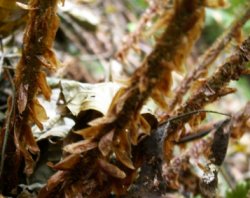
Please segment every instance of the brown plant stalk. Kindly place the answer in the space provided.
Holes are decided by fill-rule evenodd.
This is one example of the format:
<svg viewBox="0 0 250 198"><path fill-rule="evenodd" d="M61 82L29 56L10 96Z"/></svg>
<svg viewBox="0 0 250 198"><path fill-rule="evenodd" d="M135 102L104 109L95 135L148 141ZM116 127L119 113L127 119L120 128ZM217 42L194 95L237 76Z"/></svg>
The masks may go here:
<svg viewBox="0 0 250 198"><path fill-rule="evenodd" d="M15 194L15 189L18 183L18 174L20 173L23 160L25 164L24 171L26 175L32 174L35 163L39 156L39 149L32 134L30 124L35 123L39 128L43 128L41 121L47 118L45 111L36 98L36 95L38 91L42 92L45 98L49 100L51 92L46 82L45 75L41 68L44 66L50 69L55 69L57 65L57 61L52 50L51 50L59 22L58 18L56 14L58 0L31 0L28 5L29 15L23 39L22 55L17 67L14 82L15 86L14 109L13 115L10 119L11 125L8 136L7 145L3 145L4 139L3 135L1 138L1 149L6 149L5 156L1 156L5 163L2 171L1 182L3 192L9 194ZM9 104L10 107L13 104Z"/></svg>

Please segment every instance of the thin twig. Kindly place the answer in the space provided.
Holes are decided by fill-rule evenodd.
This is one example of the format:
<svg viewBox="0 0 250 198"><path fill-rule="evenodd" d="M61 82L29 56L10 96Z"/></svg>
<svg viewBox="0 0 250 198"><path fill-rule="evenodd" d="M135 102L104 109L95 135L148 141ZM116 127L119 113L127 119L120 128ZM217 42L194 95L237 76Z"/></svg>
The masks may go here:
<svg viewBox="0 0 250 198"><path fill-rule="evenodd" d="M8 114L6 122L6 127L4 137L2 149L1 154L0 171L0 177L1 179L3 168L4 168L5 154L8 138L8 137L10 130L10 124L11 118L13 114L15 105L14 101L15 89L14 82L11 75L9 70L6 70L6 72L8 76L9 80L11 84L12 90L11 105L9 112L9 116Z"/></svg>

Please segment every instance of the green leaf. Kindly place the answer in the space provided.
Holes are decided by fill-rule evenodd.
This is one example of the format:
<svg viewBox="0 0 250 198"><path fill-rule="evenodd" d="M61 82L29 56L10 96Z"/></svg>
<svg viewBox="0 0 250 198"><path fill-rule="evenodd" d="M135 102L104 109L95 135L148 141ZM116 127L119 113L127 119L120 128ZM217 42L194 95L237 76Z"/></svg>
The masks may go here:
<svg viewBox="0 0 250 198"><path fill-rule="evenodd" d="M250 194L250 181L246 181L248 182L243 182L236 185L236 187L232 190L226 192L226 198L248 198Z"/></svg>

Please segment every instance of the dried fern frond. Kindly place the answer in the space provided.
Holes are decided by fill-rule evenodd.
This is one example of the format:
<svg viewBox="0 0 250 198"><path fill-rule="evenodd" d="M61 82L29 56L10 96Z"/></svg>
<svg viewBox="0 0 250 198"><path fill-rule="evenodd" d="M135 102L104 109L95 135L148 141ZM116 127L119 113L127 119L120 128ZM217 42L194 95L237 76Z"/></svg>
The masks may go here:
<svg viewBox="0 0 250 198"><path fill-rule="evenodd" d="M199 89L189 98L185 104L177 109L177 115L181 115L196 110L202 109L205 105L210 103L227 94L235 90L225 86L232 80L237 80L240 76L249 70L244 66L250 61L250 37L244 41L236 50L235 54L228 58L225 64L221 65L213 75L209 78L203 81L203 82ZM165 151L167 161L169 161L172 157L173 142L177 140L178 142L178 137L180 137L180 134L177 135L178 130L184 126L184 123L191 122L195 119L191 116L176 121L170 122L169 126L166 132L167 135L165 139L164 151ZM204 118L199 117L203 120Z"/></svg>
<svg viewBox="0 0 250 198"><path fill-rule="evenodd" d="M135 159L133 153L133 148L140 142L142 138L150 134L152 126L140 115L140 111L143 105L147 100L151 96L160 104L166 108L165 96L169 94L172 80L171 71L182 72L182 64L189 53L194 43L200 34L204 18L204 7L199 0L182 0L175 3L173 13L163 34L157 43L153 51L146 58L143 62L140 68L136 70L128 86L119 90L114 98L106 116L91 123L91 127L76 132L82 135L85 139L98 144L98 148L93 149L82 153L82 163L72 166L72 173L77 174L79 167L88 167L91 173L85 181L95 181L96 189L101 188L112 190L118 195L124 193L136 177L139 166L137 162L141 158ZM70 184L68 182L72 177L68 175L63 182L59 182L68 189L75 186L80 194L86 194L85 189L76 187L80 181ZM51 196L58 192L63 193L64 188L59 190L55 187L50 188L49 182L42 190L40 196L44 193ZM116 167L116 172L111 172L111 167ZM91 167L88 163L89 159L95 167ZM79 143L74 143L65 147L74 146ZM82 142L81 146L85 146L86 142ZM113 181L108 184L107 181ZM94 189L90 194L95 192ZM124 177L123 172L126 174Z"/></svg>
<svg viewBox="0 0 250 198"><path fill-rule="evenodd" d="M43 128L41 121L47 118L44 108L41 106L36 98L36 95L39 90L44 94L45 98L49 99L51 94L50 89L45 79L45 75L42 71L42 66L46 66L50 69L55 69L57 66L57 60L52 50L52 46L58 26L59 22L58 18L56 14L58 0L31 0L28 5L29 9L29 16L24 34L23 43L22 55L16 69L15 80L15 88L16 92L14 101L15 109L11 122L12 126L10 132L6 150L7 159L5 159L5 164L1 181L4 185L4 190L8 193L12 191L17 185L17 175L19 171L22 160L24 159L25 165L24 172L28 175L32 174L34 166L39 156L39 149L35 141L31 131L30 124L35 123L39 128ZM5 178L11 178L8 180ZM14 163L14 168L12 168Z"/></svg>
<svg viewBox="0 0 250 198"><path fill-rule="evenodd" d="M248 4L244 13L240 18L236 19L230 29L219 38L204 54L200 59L197 66L192 72L188 73L176 90L175 93L174 97L171 102L170 104L170 108L172 112L175 108L177 104L181 104L183 96L185 95L190 88L193 82L194 82L200 78L208 76L207 75L207 73L208 69L216 59L222 50L229 44L232 39L236 37L238 33L241 29L243 25L247 22L250 17L250 4Z"/></svg>
<svg viewBox="0 0 250 198"><path fill-rule="evenodd" d="M149 6L141 16L139 21L138 22L136 29L125 37L121 47L117 53L116 55L120 60L124 61L125 58L128 53L129 49L136 46L138 42L143 33L143 31L148 22L149 22L153 19L152 18L156 16L160 9L161 9L166 5L168 4L168 0L151 0L153 1L149 1Z"/></svg>

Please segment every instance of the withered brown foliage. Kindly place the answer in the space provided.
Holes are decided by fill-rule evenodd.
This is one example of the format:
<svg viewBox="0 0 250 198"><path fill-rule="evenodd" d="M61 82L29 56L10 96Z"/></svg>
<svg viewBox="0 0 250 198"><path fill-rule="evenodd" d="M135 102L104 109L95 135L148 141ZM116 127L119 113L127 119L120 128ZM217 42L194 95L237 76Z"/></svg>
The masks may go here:
<svg viewBox="0 0 250 198"><path fill-rule="evenodd" d="M203 78L207 76L208 69L217 58L222 50L226 47L227 47L231 40L234 38L237 40L241 39L239 38L242 26L247 22L250 17L250 4L248 4L244 14L238 19L236 19L234 23L228 32L225 33L211 46L201 58L196 68L186 76L176 90L175 95L170 104L170 109L174 110L177 104L181 104L183 96L185 95L190 88L192 84L192 82L194 82L200 78Z"/></svg>
<svg viewBox="0 0 250 198"><path fill-rule="evenodd" d="M175 0L172 9L162 21L166 22L164 31L158 39L152 51L144 60L139 68L134 72L127 85L121 88L114 97L106 115L90 120L83 118L78 120L80 128L71 131L64 143L62 160L56 164L47 164L57 172L49 178L47 183L40 191L37 197L109 197L112 193L116 196L131 197L160 197L171 189L177 189L182 185L194 194L200 193L204 195L208 192L214 194L217 182L217 170L212 170L202 165L205 174L214 173L214 183L210 186L202 183L204 178L200 178L192 172L190 158L197 159L203 155L209 163L219 166L223 163L230 137L239 138L249 127L249 105L242 111L225 120L194 130L190 133L184 128L187 123L194 129L205 118L206 114L202 109L207 105L236 90L228 87L228 83L233 80L238 80L241 76L249 71L246 66L250 61L250 38L246 39L236 47L233 53L211 76L204 79L185 102L181 103L184 94L190 87L193 81L207 76L207 69L215 60L220 53L238 33L250 16L248 7L243 16L235 22L229 32L207 51L194 71L186 77L169 106L166 99L171 95L172 77L172 72L182 73L184 63L201 32L205 16L205 6L213 7L224 6L227 1L189 0ZM55 70L58 63L52 50L52 46L58 26L58 19L56 15L58 0L31 0L28 6L29 10L29 17L24 34L22 55L17 67L15 77L15 89L14 104L9 103L10 129L3 132L1 138L1 149L6 149L1 179L1 186L3 194L10 195L16 195L16 188L19 183L19 174L23 171L28 176L32 174L39 156L39 148L32 134L31 125L35 124L42 130L42 121L47 118L45 110L39 103L36 96L39 91L48 101L52 92L46 82L46 75L44 69ZM147 114L141 114L142 107L150 97L171 117L167 117L159 125L154 116ZM123 56L140 35L143 27L139 25L138 32L131 36L119 56ZM174 146L185 147L186 142L201 139L194 143L179 157L173 155ZM141 20L141 24L145 23L150 20L153 13L152 9L157 9L157 3L151 9L150 16L144 15ZM210 133L207 139L202 138ZM10 112L13 104L14 111ZM174 110L178 103L181 104ZM7 136L7 144L4 143Z"/></svg>
<svg viewBox="0 0 250 198"><path fill-rule="evenodd" d="M230 57L226 63L219 67L213 76L204 81L200 87L182 106L177 109L177 115L181 115L192 111L202 109L205 105L214 101L223 96L236 91L233 89L226 86L232 80L237 80L240 76L249 70L244 66L249 62L250 44L250 38L248 38L238 47L235 53ZM165 141L165 151L166 159L169 160L171 159L172 147L174 141L178 141L178 138L182 136L182 134L175 134L179 129L183 127L184 123L188 122L192 125L195 120L190 116L181 120L170 122L170 123L167 129ZM201 115L199 118L204 120L204 116Z"/></svg>
<svg viewBox="0 0 250 198"><path fill-rule="evenodd" d="M73 155L81 153L85 154L77 163L70 167L74 171L79 164L94 172L87 179L96 181L96 186L102 186L102 189L108 189L118 194L124 193L131 182L135 179L137 166L132 158L132 146L137 145L142 135L149 135L151 128L147 122L139 113L143 105L150 95L163 107L168 107L164 101L164 97L170 90L172 78L171 71L181 71L182 64L189 52L194 42L198 37L201 30L204 18L204 6L200 2L195 0L191 1L184 0L175 4L174 12L165 31L157 43L154 49L151 53L144 61L142 65L134 74L128 87L120 90L115 97L106 116L91 123L92 127L75 132L82 135L85 140L66 147L66 151L72 150ZM44 187L40 196L52 196L59 192L68 194L75 185L67 183L63 185L65 189L56 190L57 186L70 180L66 177L63 182L58 182L58 185L51 188L50 185ZM87 192L81 188L74 191L86 194ZM93 148L93 142L97 142L98 148L88 151ZM90 153L94 153L95 158L88 158ZM93 164L100 168L93 169ZM80 153L76 151L77 146L79 149ZM91 167L85 166L92 163ZM116 178L113 183L111 178ZM107 185L111 186L111 188L104 187ZM124 179L119 182L116 179ZM68 149L73 146L75 149ZM64 163L68 163L67 158ZM94 191L89 193L96 193Z"/></svg>
<svg viewBox="0 0 250 198"><path fill-rule="evenodd" d="M39 149L33 136L31 130L31 124L34 123L40 128L44 127L40 123L47 118L45 111L36 98L37 91L41 91L45 98L49 100L51 92L46 82L45 74L42 70L43 65L44 66L49 69L55 69L57 66L57 61L52 50L52 46L59 23L56 13L58 0L49 1L45 0L33 0L29 2L29 15L24 35L23 42L22 56L17 66L14 82L16 91L14 97L14 111L11 115L11 129L2 133L1 140L1 149L6 149L5 156L1 156L5 163L2 172L1 179L2 189L4 193L8 194L15 193L17 185L19 182L19 171L24 161L24 173L28 175L32 174L36 161L39 155ZM5 136L8 136L7 144L5 146L4 142Z"/></svg>

